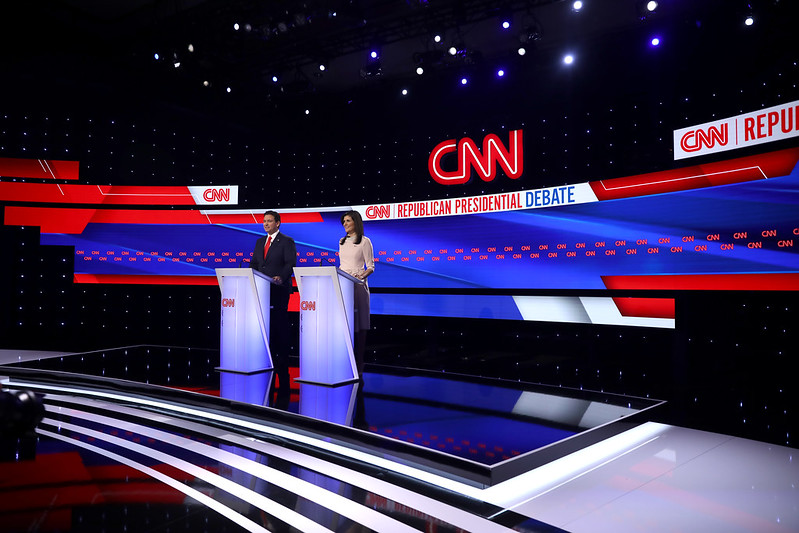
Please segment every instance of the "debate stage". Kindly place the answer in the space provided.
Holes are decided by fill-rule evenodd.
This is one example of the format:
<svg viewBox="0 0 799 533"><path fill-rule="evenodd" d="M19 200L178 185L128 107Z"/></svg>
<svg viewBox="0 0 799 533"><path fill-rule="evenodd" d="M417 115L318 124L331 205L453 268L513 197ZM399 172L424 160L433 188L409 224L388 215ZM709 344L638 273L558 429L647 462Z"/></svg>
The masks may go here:
<svg viewBox="0 0 799 533"><path fill-rule="evenodd" d="M799 531L799 512L795 506L799 476L794 449L663 424L663 401L437 372L401 370L394 367L368 366L362 382L331 387L294 382L291 389L275 386L270 372L245 375L217 371L219 351L159 346L134 346L87 353L60 354L4 352L0 375L4 390L28 389L44 395L46 414L37 431L38 441L2 439L0 509L5 531L472 531L575 532L666 531Z"/></svg>

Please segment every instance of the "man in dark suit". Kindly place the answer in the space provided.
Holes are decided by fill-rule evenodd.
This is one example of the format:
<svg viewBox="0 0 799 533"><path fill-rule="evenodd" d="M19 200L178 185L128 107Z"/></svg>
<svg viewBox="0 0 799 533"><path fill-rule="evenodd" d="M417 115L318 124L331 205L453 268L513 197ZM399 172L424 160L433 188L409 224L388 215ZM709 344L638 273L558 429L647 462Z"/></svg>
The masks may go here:
<svg viewBox="0 0 799 533"><path fill-rule="evenodd" d="M267 210L263 217L263 226L267 234L257 240L251 263L252 268L272 278L274 282L271 286L270 295L271 310L270 315L270 325L271 349L275 371L278 377L280 388L288 390L290 383L288 368L288 304L290 295L293 290L291 278L296 261L296 246L293 239L279 231L281 221L279 213Z"/></svg>

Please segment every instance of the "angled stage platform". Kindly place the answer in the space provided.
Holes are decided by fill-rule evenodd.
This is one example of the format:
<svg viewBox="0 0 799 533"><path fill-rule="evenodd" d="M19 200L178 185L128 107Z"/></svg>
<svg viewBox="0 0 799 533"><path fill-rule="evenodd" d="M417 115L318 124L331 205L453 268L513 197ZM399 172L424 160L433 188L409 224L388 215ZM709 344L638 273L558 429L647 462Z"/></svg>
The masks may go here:
<svg viewBox="0 0 799 533"><path fill-rule="evenodd" d="M799 528L793 479L799 474L790 449L658 423L662 401L455 375L370 367L360 383L329 387L304 383L274 387L271 372L249 375L216 372L219 352L175 347L139 346L6 363L0 370L4 391L32 390L44 396L46 414L35 439L4 440L3 470L11 473L2 486L4 515L14 531L27 531L32 523L43 525L41 531L92 531L100 515L107 530L155 530L171 520L205 531L671 531L790 531ZM736 471L721 468L729 460L740 464ZM735 485L752 492L729 492Z"/></svg>

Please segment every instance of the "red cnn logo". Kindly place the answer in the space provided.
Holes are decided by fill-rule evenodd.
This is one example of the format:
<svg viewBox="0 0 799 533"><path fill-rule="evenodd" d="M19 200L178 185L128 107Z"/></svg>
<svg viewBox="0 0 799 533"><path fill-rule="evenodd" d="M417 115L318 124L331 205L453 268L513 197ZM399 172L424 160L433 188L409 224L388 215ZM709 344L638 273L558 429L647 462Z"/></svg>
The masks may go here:
<svg viewBox="0 0 799 533"><path fill-rule="evenodd" d="M300 305L301 310L307 310L312 311L316 309L316 302L314 301L302 301Z"/></svg>
<svg viewBox="0 0 799 533"><path fill-rule="evenodd" d="M483 181L492 181L496 175L497 162L506 175L512 179L518 179L523 171L523 139L522 130L512 130L509 136L509 142L510 148L506 148L495 134L489 134L483 140L482 154L476 144L471 138L463 138L458 142L454 139L444 141L435 147L428 158L428 168L431 176L436 182L446 185L463 184L470 180L472 167ZM441 162L444 156L455 151L458 156L458 167L456 171L449 172L442 169Z"/></svg>
<svg viewBox="0 0 799 533"><path fill-rule="evenodd" d="M223 298L221 302L221 306L224 307L235 307L235 299Z"/></svg>
<svg viewBox="0 0 799 533"><path fill-rule="evenodd" d="M385 205L383 206L369 206L365 212L367 219L390 218L390 205Z"/></svg>
<svg viewBox="0 0 799 533"><path fill-rule="evenodd" d="M680 146L683 151L688 152L693 152L701 150L704 146L708 148L713 148L717 143L722 146L726 146L729 140L728 131L728 124L724 123L719 128L711 126L706 131L702 130L691 130L685 133L680 140Z"/></svg>
<svg viewBox="0 0 799 533"><path fill-rule="evenodd" d="M222 201L226 202L230 201L230 187L226 188L208 188L203 191L203 198L208 202L217 202Z"/></svg>

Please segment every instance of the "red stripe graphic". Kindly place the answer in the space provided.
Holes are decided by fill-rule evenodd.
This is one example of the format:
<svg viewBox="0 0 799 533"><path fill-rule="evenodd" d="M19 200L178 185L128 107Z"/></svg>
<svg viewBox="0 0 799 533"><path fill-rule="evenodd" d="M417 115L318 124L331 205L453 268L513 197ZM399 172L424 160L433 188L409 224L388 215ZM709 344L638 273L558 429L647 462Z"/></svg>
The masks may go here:
<svg viewBox="0 0 799 533"><path fill-rule="evenodd" d="M650 195L758 180L789 175L799 160L799 147L785 150L708 164L613 179L589 182L598 200L607 200Z"/></svg>
<svg viewBox="0 0 799 533"><path fill-rule="evenodd" d="M614 297L613 300L620 312L622 316L671 319L675 318L675 300L671 298L652 298Z"/></svg>
<svg viewBox="0 0 799 533"><path fill-rule="evenodd" d="M792 291L799 290L799 273L775 273L773 274L707 274L685 275L654 275L632 276L602 276L603 281L607 289L616 290L761 290Z"/></svg>
<svg viewBox="0 0 799 533"><path fill-rule="evenodd" d="M0 176L20 178L56 179L77 180L79 177L79 161L72 161L41 159L32 159L0 158Z"/></svg>
<svg viewBox="0 0 799 533"><path fill-rule="evenodd" d="M22 202L121 205L196 205L188 188L184 186L151 187L143 186L113 186L43 183L20 183L2 182L0 186L0 200Z"/></svg>
<svg viewBox="0 0 799 533"><path fill-rule="evenodd" d="M63 208L57 207L49 208L8 206L5 210L4 224L18 226L39 226L42 233L81 234L88 223L127 224L249 224L258 223L251 214L235 214L215 215L211 212L205 212L197 210L140 210ZM306 213L287 213L280 215L283 223L310 223L323 221L319 212L308 212Z"/></svg>
<svg viewBox="0 0 799 533"><path fill-rule="evenodd" d="M146 285L200 285L204 286L211 285L218 285L218 281L216 276L201 276L157 275L125 275L81 274L76 273L73 279L75 283L98 284L123 284Z"/></svg>

